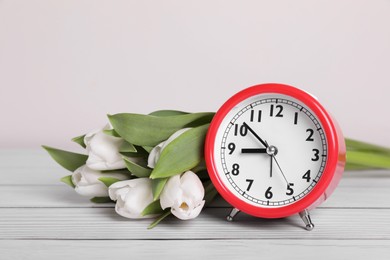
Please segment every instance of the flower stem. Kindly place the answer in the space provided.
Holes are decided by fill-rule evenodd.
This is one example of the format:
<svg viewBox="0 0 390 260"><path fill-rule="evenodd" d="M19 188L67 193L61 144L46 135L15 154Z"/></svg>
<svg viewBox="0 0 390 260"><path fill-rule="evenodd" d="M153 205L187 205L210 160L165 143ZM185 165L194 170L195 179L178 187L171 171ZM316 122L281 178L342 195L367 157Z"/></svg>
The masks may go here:
<svg viewBox="0 0 390 260"><path fill-rule="evenodd" d="M381 169L390 169L390 149L380 146L368 143L350 139L346 139L347 153L347 159L346 170L358 170Z"/></svg>
<svg viewBox="0 0 390 260"><path fill-rule="evenodd" d="M364 142L347 138L345 139L347 150L354 150L370 152L379 153L389 154L390 156L390 149L385 147L380 146Z"/></svg>
<svg viewBox="0 0 390 260"><path fill-rule="evenodd" d="M151 229L158 225L162 220L171 214L171 213L170 209L166 209L164 213L159 216L156 220L149 225L148 229Z"/></svg>
<svg viewBox="0 0 390 260"><path fill-rule="evenodd" d="M389 155L373 153L368 152L352 151L348 151L347 154L347 164L354 165L358 165L362 167L375 168L381 168L390 169L390 157Z"/></svg>

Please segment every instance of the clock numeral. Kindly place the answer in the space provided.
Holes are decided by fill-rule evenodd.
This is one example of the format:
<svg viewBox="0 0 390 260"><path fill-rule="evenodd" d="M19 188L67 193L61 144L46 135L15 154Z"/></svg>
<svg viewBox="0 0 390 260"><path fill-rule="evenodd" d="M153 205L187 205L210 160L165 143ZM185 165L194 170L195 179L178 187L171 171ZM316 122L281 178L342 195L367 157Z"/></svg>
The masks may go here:
<svg viewBox="0 0 390 260"><path fill-rule="evenodd" d="M252 185L254 180L252 179L246 179L246 182L248 182L248 186L246 190L247 191L249 191Z"/></svg>
<svg viewBox="0 0 390 260"><path fill-rule="evenodd" d="M240 168L239 164L235 163L236 164L233 164L231 173L233 174L231 175L237 176L239 173L239 166Z"/></svg>
<svg viewBox="0 0 390 260"><path fill-rule="evenodd" d="M248 131L247 127L243 124L240 128L238 124L235 124L234 135L237 136L238 134L238 133L242 136L246 136Z"/></svg>
<svg viewBox="0 0 390 260"><path fill-rule="evenodd" d="M295 112L294 119L294 124L297 125L298 121L298 112Z"/></svg>
<svg viewBox="0 0 390 260"><path fill-rule="evenodd" d="M265 196L267 199L271 199L273 197L273 193L271 191L272 187L270 187L266 190L265 195Z"/></svg>
<svg viewBox="0 0 390 260"><path fill-rule="evenodd" d="M289 183L287 186L287 190L286 195L293 195L294 193L294 189L293 191L292 186L294 186L294 183Z"/></svg>
<svg viewBox="0 0 390 260"><path fill-rule="evenodd" d="M254 121L255 111L253 110L251 110L250 119L251 123L252 122ZM262 110L258 110L257 121L260 122L261 122Z"/></svg>
<svg viewBox="0 0 390 260"><path fill-rule="evenodd" d="M276 117L283 117L282 110L283 112L283 106L281 105L276 105L275 110L278 109L279 109L275 116ZM275 105L271 104L270 111L270 117L273 117L274 111L274 106Z"/></svg>
<svg viewBox="0 0 390 260"><path fill-rule="evenodd" d="M310 176L311 171L309 169L302 177L302 179L304 179L308 182L310 182L311 178L311 174Z"/></svg>
<svg viewBox="0 0 390 260"><path fill-rule="evenodd" d="M307 129L306 132L310 134L309 135L306 139L306 141L314 141L314 139L312 137L314 133L314 130L312 129Z"/></svg>
<svg viewBox="0 0 390 260"><path fill-rule="evenodd" d="M314 153L314 158L311 158L312 161L318 161L319 159L319 150L317 149L312 149L312 150Z"/></svg>
<svg viewBox="0 0 390 260"><path fill-rule="evenodd" d="M234 151L236 147L237 146L233 143L229 143L228 146L229 151L230 149L229 154L230 156Z"/></svg>

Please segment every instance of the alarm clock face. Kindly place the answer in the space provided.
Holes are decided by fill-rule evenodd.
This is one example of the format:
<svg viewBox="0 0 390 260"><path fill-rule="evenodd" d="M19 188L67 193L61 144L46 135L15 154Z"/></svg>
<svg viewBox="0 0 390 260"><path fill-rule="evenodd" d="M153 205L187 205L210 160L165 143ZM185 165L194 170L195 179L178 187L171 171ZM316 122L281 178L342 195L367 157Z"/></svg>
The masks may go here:
<svg viewBox="0 0 390 260"><path fill-rule="evenodd" d="M222 196L235 207L253 215L268 217L280 217L295 213L306 208L322 195L332 179L337 161L333 156L331 165L329 165L329 150L335 150L335 139L332 133L330 124L315 98L304 92L291 87L284 88L279 86L275 88L282 91L273 91L274 87L262 92L261 88L249 90L234 97L225 104L217 114L210 128L206 142L206 159L211 179ZM329 148L329 137L333 139Z"/></svg>
<svg viewBox="0 0 390 260"><path fill-rule="evenodd" d="M327 143L322 126L316 118L313 112L298 100L284 95L272 94L254 96L240 103L226 115L218 132L215 145L214 156L218 161L217 166L219 172L224 174L222 180L227 188L248 203L265 207L278 207L294 203L304 197L318 183L324 169L327 158Z"/></svg>

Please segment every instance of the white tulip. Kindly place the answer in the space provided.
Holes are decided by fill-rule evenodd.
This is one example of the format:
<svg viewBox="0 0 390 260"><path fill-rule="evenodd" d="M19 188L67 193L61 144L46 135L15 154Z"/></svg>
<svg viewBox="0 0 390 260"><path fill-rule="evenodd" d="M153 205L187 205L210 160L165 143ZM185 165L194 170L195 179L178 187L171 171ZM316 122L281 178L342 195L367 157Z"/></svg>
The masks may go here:
<svg viewBox="0 0 390 260"><path fill-rule="evenodd" d="M164 148L175 139L182 134L192 128L185 128L177 131L173 134L165 141L162 142L153 148L150 153L148 159L148 167L153 168L154 168Z"/></svg>
<svg viewBox="0 0 390 260"><path fill-rule="evenodd" d="M88 158L86 163L89 168L96 170L110 170L126 168L126 166L121 154L119 152L119 147L124 143L124 139L116 137L111 136L104 133L103 130L107 130L111 128L108 124L104 128L93 131L89 133L84 137L84 141L88 154Z"/></svg>
<svg viewBox="0 0 390 260"><path fill-rule="evenodd" d="M203 200L205 192L202 183L197 175L191 171L188 171L181 175L177 175L170 177L165 186L160 196L160 202L162 209L171 207L171 211L173 215L180 219L185 220L194 218L198 216L202 209L205 203L205 200Z"/></svg>
<svg viewBox="0 0 390 260"><path fill-rule="evenodd" d="M152 184L152 180L148 178L137 178L129 180L117 182L113 184L109 188L109 195L112 200L116 201L115 209L118 214L124 217L133 219L154 217L157 215L150 215L142 216L141 213L149 204L153 202Z"/></svg>
<svg viewBox="0 0 390 260"><path fill-rule="evenodd" d="M102 173L98 171L91 169L88 166L84 165L74 171L72 175L72 181L75 186L75 191L79 194L83 196L94 197L103 197L108 196L108 189L105 184L100 181L99 178L104 177L112 177L117 179L124 180L129 177L124 174L118 173Z"/></svg>

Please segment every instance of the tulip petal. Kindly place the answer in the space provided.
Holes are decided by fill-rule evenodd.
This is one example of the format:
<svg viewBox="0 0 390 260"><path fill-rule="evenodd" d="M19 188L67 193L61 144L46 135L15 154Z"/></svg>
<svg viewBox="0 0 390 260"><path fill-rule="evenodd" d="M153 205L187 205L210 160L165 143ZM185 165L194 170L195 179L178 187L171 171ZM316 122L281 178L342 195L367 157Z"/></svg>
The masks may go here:
<svg viewBox="0 0 390 260"><path fill-rule="evenodd" d="M188 171L182 175L181 180L181 187L183 190L186 196L190 197L193 201L199 202L203 200L205 192L202 183L197 175L191 171Z"/></svg>
<svg viewBox="0 0 390 260"><path fill-rule="evenodd" d="M163 142L159 144L152 149L148 157L148 164L147 166L151 168L154 168L160 155L162 147L164 144L164 142Z"/></svg>
<svg viewBox="0 0 390 260"><path fill-rule="evenodd" d="M148 178L139 178L135 179L117 182L113 184L109 187L109 194L111 199L117 200L115 208L116 212L120 215L124 217L135 219L142 218L147 218L154 217L154 214L144 216L140 213L153 201L152 188L151 180Z"/></svg>
<svg viewBox="0 0 390 260"><path fill-rule="evenodd" d="M83 196L92 197L103 197L108 195L108 192L106 186L102 183L95 183L97 184L87 185L80 185L75 187L75 191L79 194Z"/></svg>
<svg viewBox="0 0 390 260"><path fill-rule="evenodd" d="M105 127L101 129L95 130L85 135L84 140L85 146L86 144L86 149L89 155L86 163L91 169L98 170L110 170L126 168L125 164L119 151L120 147L125 143L124 139L108 135L102 132L110 128L108 124Z"/></svg>
<svg viewBox="0 0 390 260"><path fill-rule="evenodd" d="M181 175L177 175L170 177L161 194L160 198L160 202L162 209L171 208L171 212L177 217L184 220L193 218L197 217L205 204L205 200L203 200L205 192L202 183L197 175L191 171L188 171Z"/></svg>
<svg viewBox="0 0 390 260"><path fill-rule="evenodd" d="M195 218L199 215L205 203L205 201L202 201L198 206L190 210L184 210L180 208L172 208L171 210L172 214L176 216L178 218L183 220L187 220Z"/></svg>
<svg viewBox="0 0 390 260"><path fill-rule="evenodd" d="M72 182L75 186L75 191L83 196L96 197L103 197L108 195L108 190L106 186L98 179L101 177L110 177L122 180L127 178L126 174L114 173L110 173L102 174L101 172L91 169L85 165L83 165L74 171L71 178Z"/></svg>
<svg viewBox="0 0 390 260"><path fill-rule="evenodd" d="M180 181L180 175L176 175L169 178L160 196L160 202L162 209L165 209L169 207L172 207L178 199L182 197L183 192L180 187L181 182Z"/></svg>

